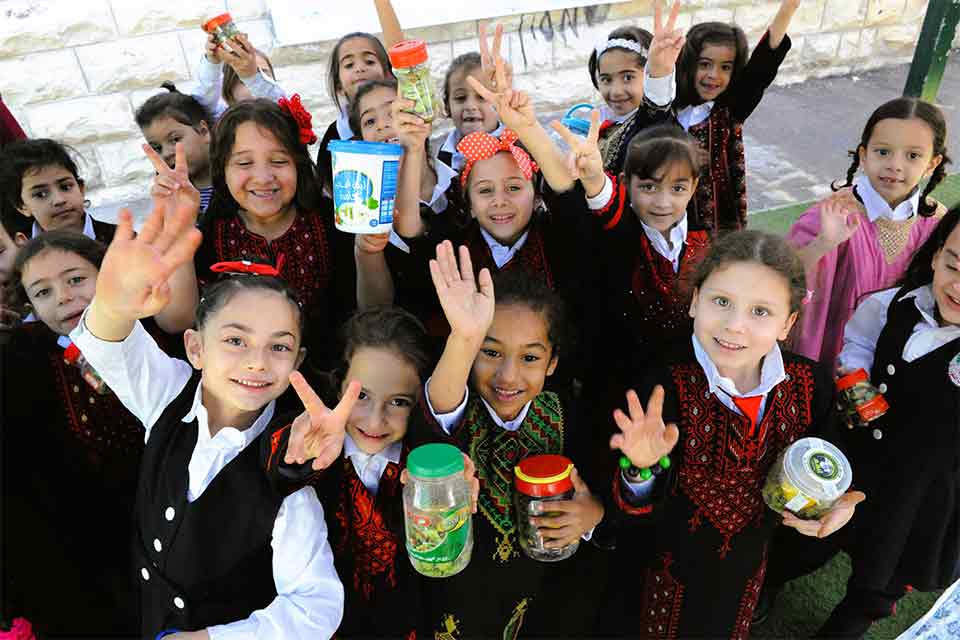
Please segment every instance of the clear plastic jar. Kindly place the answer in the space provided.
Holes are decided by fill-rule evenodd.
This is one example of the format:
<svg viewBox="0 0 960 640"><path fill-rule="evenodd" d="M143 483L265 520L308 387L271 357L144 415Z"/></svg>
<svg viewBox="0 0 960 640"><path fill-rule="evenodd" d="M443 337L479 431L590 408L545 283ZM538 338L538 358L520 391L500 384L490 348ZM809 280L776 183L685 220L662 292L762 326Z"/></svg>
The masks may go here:
<svg viewBox="0 0 960 640"><path fill-rule="evenodd" d="M389 57L398 81L398 92L400 96L415 103L412 112L419 116L426 122L432 122L439 114L438 104L430 72L426 43L422 40L407 40L398 43L389 49Z"/></svg>
<svg viewBox="0 0 960 640"><path fill-rule="evenodd" d="M884 415L889 408L889 404L879 390L870 383L867 372L861 368L837 380L836 385L841 395L848 420L848 424L852 426L858 423L868 423Z"/></svg>
<svg viewBox="0 0 960 640"><path fill-rule="evenodd" d="M75 366L79 369L84 380L100 395L106 395L110 393L109 387L92 366L85 359L79 349L75 344L71 343L64 351L64 360L67 364Z"/></svg>
<svg viewBox="0 0 960 640"><path fill-rule="evenodd" d="M202 29L206 32L213 35L217 45L221 45L226 41L240 33L229 13L223 13L208 20L202 25Z"/></svg>
<svg viewBox="0 0 960 640"><path fill-rule="evenodd" d="M470 487L464 476L463 455L455 446L436 443L421 446L411 451L407 459L408 480L403 489L407 553L413 566L419 573L429 577L450 577L462 571L469 563L473 546Z"/></svg>
<svg viewBox="0 0 960 640"><path fill-rule="evenodd" d="M838 498L848 490L852 480L852 469L845 455L831 443L816 437L808 437L796 441L781 453L769 471L762 493L765 502L770 508L779 513L786 509L802 519L818 519L831 508Z"/></svg>
<svg viewBox="0 0 960 640"><path fill-rule="evenodd" d="M514 470L514 497L516 529L521 548L527 556L535 560L546 562L553 562L563 560L573 555L579 547L579 541L558 549L545 548L543 538L530 518L557 515L561 514L549 511L549 503L559 501L573 499L575 491L571 479L573 464L568 458L558 455L539 455L525 458Z"/></svg>

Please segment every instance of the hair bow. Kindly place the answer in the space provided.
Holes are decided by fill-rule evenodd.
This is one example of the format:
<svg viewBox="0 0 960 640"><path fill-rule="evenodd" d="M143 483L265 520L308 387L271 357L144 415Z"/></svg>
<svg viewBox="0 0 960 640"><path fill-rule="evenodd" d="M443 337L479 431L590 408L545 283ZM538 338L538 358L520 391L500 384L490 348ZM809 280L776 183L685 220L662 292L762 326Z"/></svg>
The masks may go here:
<svg viewBox="0 0 960 640"><path fill-rule="evenodd" d="M280 98L278 101L279 106L294 119L298 126L300 139L303 144L308 145L315 143L317 141L317 137L312 128L312 116L303 105L299 94L295 94L288 98Z"/></svg>
<svg viewBox="0 0 960 640"><path fill-rule="evenodd" d="M283 255L281 254L277 261L276 267L268 264L256 263L247 260L231 261L224 261L213 264L209 269L213 272L218 273L241 274L262 275L276 277L280 277L280 270L283 264Z"/></svg>
<svg viewBox="0 0 960 640"><path fill-rule="evenodd" d="M538 169L537 164L526 151L514 144L518 141L518 135L511 130L505 128L500 137L498 138L484 132L474 132L464 137L457 145L457 150L467 159L460 178L462 187L466 188L468 177L474 165L477 161L488 159L502 151L510 152L516 161L525 177L529 180Z"/></svg>

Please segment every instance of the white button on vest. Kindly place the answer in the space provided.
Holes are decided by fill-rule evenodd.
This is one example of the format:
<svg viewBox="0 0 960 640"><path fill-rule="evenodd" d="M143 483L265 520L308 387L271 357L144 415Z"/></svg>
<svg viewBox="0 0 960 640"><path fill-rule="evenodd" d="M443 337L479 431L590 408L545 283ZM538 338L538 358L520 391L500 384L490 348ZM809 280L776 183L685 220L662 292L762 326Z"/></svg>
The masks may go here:
<svg viewBox="0 0 960 640"><path fill-rule="evenodd" d="M174 605L179 609L184 609L185 607L185 603L183 599L178 596L173 599L173 601Z"/></svg>
<svg viewBox="0 0 960 640"><path fill-rule="evenodd" d="M881 383L878 388L879 392L882 394L887 392L888 387L887 387L886 383Z"/></svg>
<svg viewBox="0 0 960 640"><path fill-rule="evenodd" d="M883 435L882 431L879 429L874 429L872 433L874 439L878 440L882 439Z"/></svg>
<svg viewBox="0 0 960 640"><path fill-rule="evenodd" d="M896 371L896 367L892 364L888 364L887 369L887 373L890 375L894 375Z"/></svg>
<svg viewBox="0 0 960 640"><path fill-rule="evenodd" d="M167 521L173 521L175 514L176 513L174 508L173 507L169 507L164 511L164 516Z"/></svg>
<svg viewBox="0 0 960 640"><path fill-rule="evenodd" d="M155 549L158 553L162 551L162 545L160 540L159 539L155 539L153 543L153 545Z"/></svg>
<svg viewBox="0 0 960 640"><path fill-rule="evenodd" d="M148 570L146 568L142 568L141 571L141 575L144 581L146 581L150 579L150 575Z"/></svg>

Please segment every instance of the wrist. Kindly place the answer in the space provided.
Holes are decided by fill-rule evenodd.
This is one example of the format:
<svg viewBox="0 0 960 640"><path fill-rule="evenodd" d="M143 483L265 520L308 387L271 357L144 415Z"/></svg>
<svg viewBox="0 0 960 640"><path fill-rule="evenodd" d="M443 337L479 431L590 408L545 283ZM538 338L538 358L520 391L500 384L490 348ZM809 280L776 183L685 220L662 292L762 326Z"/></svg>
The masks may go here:
<svg viewBox="0 0 960 640"><path fill-rule="evenodd" d="M452 347L459 350L474 352L478 351L483 342L484 336L467 333L452 329L447 341L448 348Z"/></svg>

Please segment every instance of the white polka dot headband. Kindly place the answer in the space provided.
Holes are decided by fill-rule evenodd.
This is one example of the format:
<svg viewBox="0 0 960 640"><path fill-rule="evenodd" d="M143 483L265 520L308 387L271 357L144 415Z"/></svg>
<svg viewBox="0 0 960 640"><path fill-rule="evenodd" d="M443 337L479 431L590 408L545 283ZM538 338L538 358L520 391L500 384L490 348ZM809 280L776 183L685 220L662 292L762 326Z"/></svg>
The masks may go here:
<svg viewBox="0 0 960 640"><path fill-rule="evenodd" d="M647 48L635 41L622 38L615 38L604 41L595 47L596 56L598 60L607 50L617 48L629 50L647 59L649 52Z"/></svg>

